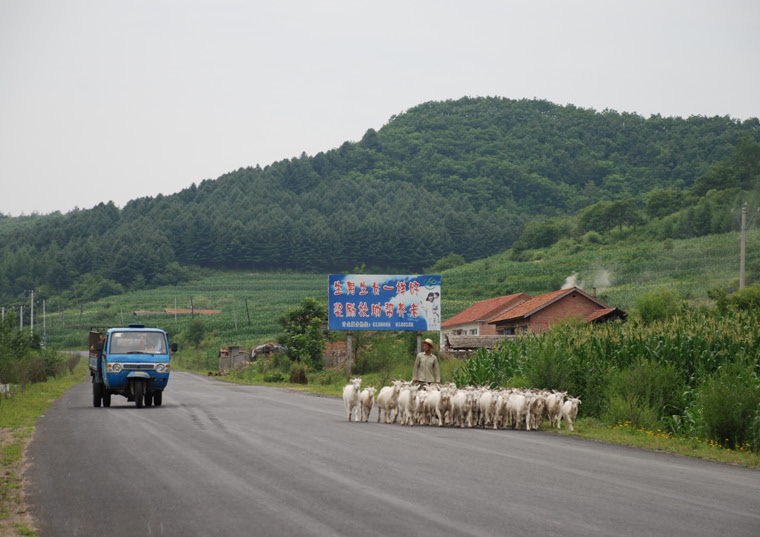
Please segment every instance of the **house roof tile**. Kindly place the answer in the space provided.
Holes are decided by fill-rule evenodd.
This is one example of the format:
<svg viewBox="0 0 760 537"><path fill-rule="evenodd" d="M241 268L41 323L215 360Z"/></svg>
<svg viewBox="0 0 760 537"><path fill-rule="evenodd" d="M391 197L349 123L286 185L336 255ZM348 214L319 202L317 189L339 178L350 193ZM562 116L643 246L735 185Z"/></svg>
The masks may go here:
<svg viewBox="0 0 760 537"><path fill-rule="evenodd" d="M530 299L529 295L522 293L518 293L510 295L498 297L481 301L477 303L442 323L442 327L452 326L462 324L483 321L488 321L495 315L511 304L518 304L521 299Z"/></svg>
<svg viewBox="0 0 760 537"><path fill-rule="evenodd" d="M572 288L562 289L534 297L527 301L522 303L490 321L491 323L516 319L527 317L564 296L574 292L579 292L591 300L600 305L601 308L607 308L607 305L595 298L589 295L577 287L570 287Z"/></svg>

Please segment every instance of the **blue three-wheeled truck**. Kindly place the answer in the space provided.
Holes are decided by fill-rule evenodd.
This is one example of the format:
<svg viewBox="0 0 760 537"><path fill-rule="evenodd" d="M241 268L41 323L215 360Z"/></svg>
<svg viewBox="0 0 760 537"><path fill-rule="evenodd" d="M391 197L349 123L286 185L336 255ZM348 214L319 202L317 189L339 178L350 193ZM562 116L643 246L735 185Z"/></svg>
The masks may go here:
<svg viewBox="0 0 760 537"><path fill-rule="evenodd" d="M162 330L133 324L123 328L110 328L103 331L91 330L89 334L90 346L89 365L93 388L93 407L109 407L111 403L111 395L116 394L126 397L128 401L134 401L137 408L154 405L161 406L163 391L167 385L170 372L170 352L177 352L177 343L169 345L166 333Z"/></svg>

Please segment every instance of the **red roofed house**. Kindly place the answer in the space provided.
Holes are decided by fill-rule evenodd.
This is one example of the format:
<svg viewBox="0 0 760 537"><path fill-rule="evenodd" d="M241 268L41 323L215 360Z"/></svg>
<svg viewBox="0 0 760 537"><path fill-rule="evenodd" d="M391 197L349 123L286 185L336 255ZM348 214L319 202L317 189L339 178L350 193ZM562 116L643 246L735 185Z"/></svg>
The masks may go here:
<svg viewBox="0 0 760 537"><path fill-rule="evenodd" d="M489 299L479 302L442 323L441 328L441 341L451 341L450 336L497 336L497 329L488 322L531 298L523 293L516 294Z"/></svg>
<svg viewBox="0 0 760 537"><path fill-rule="evenodd" d="M612 308L577 287L572 287L537 296L521 303L489 321L498 334L509 335L531 332L536 333L548 330L552 325L565 318L580 315L585 322L604 322L616 320L625 320L627 314L617 308Z"/></svg>

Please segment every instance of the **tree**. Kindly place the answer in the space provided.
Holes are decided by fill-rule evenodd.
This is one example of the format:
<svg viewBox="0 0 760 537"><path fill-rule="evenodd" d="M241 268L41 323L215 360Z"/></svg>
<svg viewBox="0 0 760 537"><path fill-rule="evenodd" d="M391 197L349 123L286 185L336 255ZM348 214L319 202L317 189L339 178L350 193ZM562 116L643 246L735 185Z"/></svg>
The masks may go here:
<svg viewBox="0 0 760 537"><path fill-rule="evenodd" d="M203 321L200 319L194 319L189 322L185 331L185 337L190 344L194 345L197 350L205 335L206 330Z"/></svg>
<svg viewBox="0 0 760 537"><path fill-rule="evenodd" d="M453 268L466 264L465 259L459 254L452 253L447 256L438 260L432 267L425 271L431 274L434 274Z"/></svg>
<svg viewBox="0 0 760 537"><path fill-rule="evenodd" d="M603 233L610 230L611 226L608 218L608 213L612 205L611 201L601 201L588 207L581 212L578 217L578 227L582 233L593 231Z"/></svg>
<svg viewBox="0 0 760 537"><path fill-rule="evenodd" d="M543 221L534 221L527 224L521 236L513 245L513 251L520 252L529 249L536 249L550 246L559 240L568 236L571 231L569 223L558 219L548 219Z"/></svg>
<svg viewBox="0 0 760 537"><path fill-rule="evenodd" d="M612 226L617 225L621 232L624 225L636 226L642 223L642 219L633 197L615 201L608 207L606 214L607 218Z"/></svg>
<svg viewBox="0 0 760 537"><path fill-rule="evenodd" d="M323 366L323 355L327 338L323 330L323 324L328 321L327 309L313 298L305 297L299 307L281 316L277 320L286 332L278 341L288 347L291 358L297 361L304 363L315 370L321 370Z"/></svg>
<svg viewBox="0 0 760 537"><path fill-rule="evenodd" d="M684 194L680 191L672 189L658 189L652 191L647 199L645 211L649 218L662 218L676 212L681 209L684 201Z"/></svg>

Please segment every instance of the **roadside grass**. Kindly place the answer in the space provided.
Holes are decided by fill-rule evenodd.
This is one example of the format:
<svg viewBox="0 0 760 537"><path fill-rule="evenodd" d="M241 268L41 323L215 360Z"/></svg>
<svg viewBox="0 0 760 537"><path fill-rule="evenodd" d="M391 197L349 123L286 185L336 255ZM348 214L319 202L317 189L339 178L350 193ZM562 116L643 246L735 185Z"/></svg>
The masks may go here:
<svg viewBox="0 0 760 537"><path fill-rule="evenodd" d="M29 385L23 390L16 391L10 396L0 397L0 535L36 536L32 521L25 504L23 492L26 449L32 438L36 420L70 387L81 382L86 377L87 365L86 360L80 360L73 373L59 378Z"/></svg>
<svg viewBox="0 0 760 537"><path fill-rule="evenodd" d="M696 437L678 437L667 431L659 429L651 430L635 427L629 422L620 422L610 425L593 418L579 418L575 423L575 432L570 432L562 429L561 434L575 435L599 441L614 443L654 451L665 452L685 456L710 460L722 463L757 469L760 469L760 454L752 452L747 445L741 446L735 450L722 447L712 440Z"/></svg>

